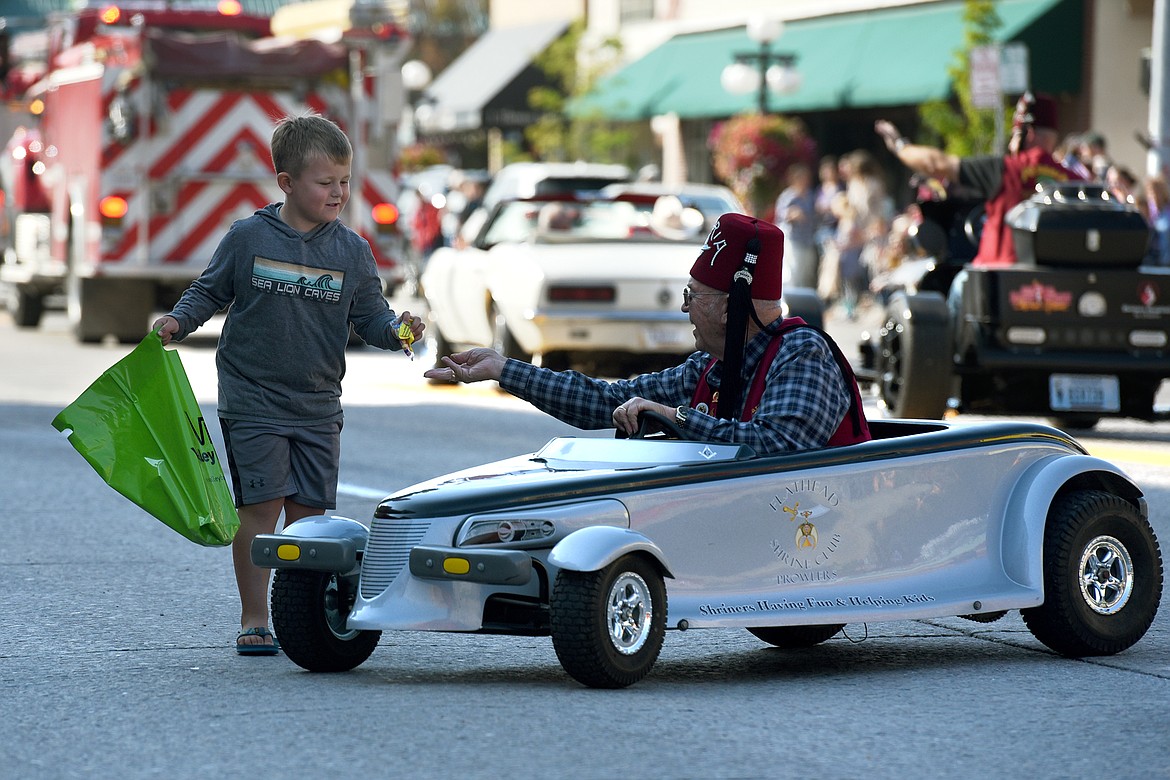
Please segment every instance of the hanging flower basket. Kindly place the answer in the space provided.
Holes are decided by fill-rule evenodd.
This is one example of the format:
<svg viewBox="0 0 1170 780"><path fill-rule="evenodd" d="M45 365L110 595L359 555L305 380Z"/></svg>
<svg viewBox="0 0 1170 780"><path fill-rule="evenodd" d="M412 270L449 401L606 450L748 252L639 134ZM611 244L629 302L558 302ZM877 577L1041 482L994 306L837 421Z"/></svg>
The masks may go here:
<svg viewBox="0 0 1170 780"><path fill-rule="evenodd" d="M708 139L708 146L712 154L714 172L740 199L753 215L770 219L776 198L784 188L788 167L796 162L802 162L814 169L818 158L817 144L807 133L804 125L799 119L773 114L750 113L736 116L715 125Z"/></svg>

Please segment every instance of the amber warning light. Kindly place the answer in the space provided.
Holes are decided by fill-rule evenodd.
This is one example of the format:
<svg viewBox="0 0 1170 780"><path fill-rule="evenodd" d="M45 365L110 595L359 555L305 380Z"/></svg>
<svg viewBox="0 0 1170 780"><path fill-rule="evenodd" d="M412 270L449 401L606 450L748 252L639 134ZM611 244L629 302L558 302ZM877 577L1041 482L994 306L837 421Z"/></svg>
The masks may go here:
<svg viewBox="0 0 1170 780"><path fill-rule="evenodd" d="M217 9L220 14L224 16L237 16L241 14L243 9L241 3L237 0L221 0L217 5Z"/></svg>
<svg viewBox="0 0 1170 780"><path fill-rule="evenodd" d="M108 6L102 10L99 16L102 23L108 25L112 25L117 23L121 16L121 9L117 6Z"/></svg>
<svg viewBox="0 0 1170 780"><path fill-rule="evenodd" d="M373 206L371 210L371 215L376 226L379 232L388 232L393 230L399 218L399 210L394 204L386 202L382 202Z"/></svg>
<svg viewBox="0 0 1170 780"><path fill-rule="evenodd" d="M128 209L128 205L126 200L119 196L107 196L100 201L99 206L99 212L103 219L103 223L110 225L117 225L127 213Z"/></svg>

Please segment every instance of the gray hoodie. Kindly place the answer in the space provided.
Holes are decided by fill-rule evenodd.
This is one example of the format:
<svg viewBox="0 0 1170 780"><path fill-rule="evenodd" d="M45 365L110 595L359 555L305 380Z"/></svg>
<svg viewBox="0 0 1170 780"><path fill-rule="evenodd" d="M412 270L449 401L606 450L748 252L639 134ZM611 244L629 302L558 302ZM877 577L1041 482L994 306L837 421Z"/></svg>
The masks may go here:
<svg viewBox="0 0 1170 780"><path fill-rule="evenodd" d="M368 344L384 349L402 348L394 332L396 316L385 300L371 250L366 241L338 220L322 224L303 235L282 221L278 202L234 223L220 243L207 269L192 283L171 312L181 327L176 339L183 339L218 312L230 305L218 344L219 416L223 418L310 426L342 418L340 399L350 324Z"/></svg>

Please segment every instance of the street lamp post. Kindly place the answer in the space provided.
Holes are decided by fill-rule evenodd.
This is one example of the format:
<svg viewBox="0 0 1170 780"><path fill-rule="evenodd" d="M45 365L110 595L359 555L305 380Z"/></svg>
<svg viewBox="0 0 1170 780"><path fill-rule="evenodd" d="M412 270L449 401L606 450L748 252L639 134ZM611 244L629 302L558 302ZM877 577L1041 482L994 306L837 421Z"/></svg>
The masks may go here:
<svg viewBox="0 0 1170 780"><path fill-rule="evenodd" d="M757 17L748 21L746 30L749 38L760 45L759 51L734 53L735 62L725 67L721 75L721 85L729 92L736 94L746 94L756 90L758 95L758 107L761 114L769 113L768 96L770 91L785 94L795 92L803 81L795 68L796 54L772 51L772 45L783 31L783 24L781 20L764 17Z"/></svg>

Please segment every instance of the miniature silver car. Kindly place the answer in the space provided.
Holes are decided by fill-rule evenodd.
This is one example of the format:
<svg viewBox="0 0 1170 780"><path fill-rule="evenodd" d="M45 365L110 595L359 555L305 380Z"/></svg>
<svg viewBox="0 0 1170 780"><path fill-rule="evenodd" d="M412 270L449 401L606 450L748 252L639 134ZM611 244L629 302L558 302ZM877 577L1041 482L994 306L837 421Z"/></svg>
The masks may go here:
<svg viewBox="0 0 1170 780"><path fill-rule="evenodd" d="M873 442L763 458L741 445L642 436L628 439L557 437L537 452L442 476L397 492L380 503L369 526L340 517L306 518L278 534L258 536L251 550L254 564L277 569L271 597L274 629L289 659L310 671L345 671L369 658L385 629L548 635L566 672L588 687L627 687L651 671L668 630L741 627L774 646L797 649L824 642L849 623L961 616L988 623L1017 608L1032 633L1052 650L1071 657L1119 653L1141 639L1156 616L1164 570L1142 490L1118 468L1088 454L1073 438L1051 427L1023 422L960 424L930 421L872 420Z"/></svg>

